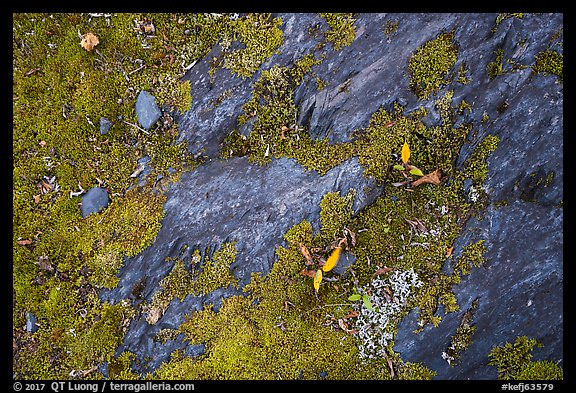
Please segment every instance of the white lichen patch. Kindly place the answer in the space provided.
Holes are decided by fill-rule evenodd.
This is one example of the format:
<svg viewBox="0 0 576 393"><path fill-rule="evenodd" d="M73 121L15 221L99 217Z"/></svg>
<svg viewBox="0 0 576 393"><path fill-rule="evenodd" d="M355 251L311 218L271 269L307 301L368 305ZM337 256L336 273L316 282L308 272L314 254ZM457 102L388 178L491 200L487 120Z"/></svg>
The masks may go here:
<svg viewBox="0 0 576 393"><path fill-rule="evenodd" d="M361 292L368 295L372 306L372 311L364 305L359 305L359 315L356 322L356 326L358 331L357 336L360 341L359 350L361 359L370 359L385 356L385 348L393 337L393 325L398 322L400 314L417 288L423 284L414 269L403 271L395 271L387 278L377 278L373 280L366 286L361 288Z"/></svg>

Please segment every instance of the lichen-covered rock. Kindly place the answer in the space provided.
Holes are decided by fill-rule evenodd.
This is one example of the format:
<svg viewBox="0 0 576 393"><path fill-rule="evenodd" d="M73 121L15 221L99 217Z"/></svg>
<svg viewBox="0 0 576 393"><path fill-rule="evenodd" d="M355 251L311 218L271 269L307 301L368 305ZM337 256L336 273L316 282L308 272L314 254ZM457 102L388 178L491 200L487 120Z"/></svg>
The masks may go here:
<svg viewBox="0 0 576 393"><path fill-rule="evenodd" d="M107 190L103 188L99 187L92 187L87 193L82 196L82 203L81 207L82 217L84 218L91 214L100 212L103 209L108 205L110 201Z"/></svg>
<svg viewBox="0 0 576 393"><path fill-rule="evenodd" d="M144 129L148 130L158 121L162 114L154 96L146 91L141 91L138 96L135 105L136 115L140 124Z"/></svg>

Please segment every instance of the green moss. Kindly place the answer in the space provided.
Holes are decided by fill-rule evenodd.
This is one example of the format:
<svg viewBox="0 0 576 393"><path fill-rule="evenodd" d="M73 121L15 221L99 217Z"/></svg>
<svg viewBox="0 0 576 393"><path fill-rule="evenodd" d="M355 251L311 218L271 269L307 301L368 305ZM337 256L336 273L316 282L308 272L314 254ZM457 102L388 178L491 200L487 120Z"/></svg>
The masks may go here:
<svg viewBox="0 0 576 393"><path fill-rule="evenodd" d="M335 50L341 50L343 47L348 46L352 43L355 37L355 25L354 27L355 19L352 13L321 13L320 16L324 18L330 28L325 34L325 39L332 44Z"/></svg>
<svg viewBox="0 0 576 393"><path fill-rule="evenodd" d="M540 361L530 362L517 374L512 379L519 380L564 380L563 369L555 363L546 360L544 361Z"/></svg>
<svg viewBox="0 0 576 393"><path fill-rule="evenodd" d="M253 273L251 283L244 288L248 296L234 296L224 299L217 314L208 304L204 309L189 316L179 329L191 344L205 344L205 353L197 358L187 358L178 354L159 368L155 374L156 378L216 379L321 379L320 373L326 372L329 379L357 378L362 379L389 379L390 375L380 370L384 363L366 364L360 362L355 339L352 335L326 325L330 320L323 307L330 308L330 314L340 317L350 313L351 305L342 304L341 294L333 284L325 283L321 289L318 301L315 297L311 279L300 274L306 265L298 246L301 242L311 248L321 243L321 237L313 234L311 225L305 220L287 232L285 236L289 246L277 248L278 261L266 277ZM324 209L342 206L346 198L333 195L324 201ZM325 210L323 217L330 217Z"/></svg>
<svg viewBox="0 0 576 393"><path fill-rule="evenodd" d="M487 135L483 140L478 143L471 156L465 165L465 174L473 180L474 185L479 185L483 183L486 178L488 171L488 167L487 160L490 154L495 151L501 138L494 135Z"/></svg>
<svg viewBox="0 0 576 393"><path fill-rule="evenodd" d="M398 28L399 23L398 20L394 20L388 19L384 28L384 33L388 38L389 43L391 39L391 38L396 32Z"/></svg>
<svg viewBox="0 0 576 393"><path fill-rule="evenodd" d="M532 65L532 69L535 74L541 74L546 75L550 74L555 75L560 83L564 82L563 81L563 55L557 52L550 49L541 52L536 55L534 64Z"/></svg>
<svg viewBox="0 0 576 393"><path fill-rule="evenodd" d="M443 356L452 367L456 366L462 353L469 347L472 342L472 337L476 329L473 323L474 315L478 307L479 300L475 299L468 310L463 315L460 323L454 335L452 336L450 344Z"/></svg>
<svg viewBox="0 0 576 393"><path fill-rule="evenodd" d="M521 19L524 17L524 13L499 13L496 18L495 23L495 27L491 31L495 32L499 25L505 20L511 18L516 18Z"/></svg>
<svg viewBox="0 0 576 393"><path fill-rule="evenodd" d="M537 340L524 336L518 336L514 343L506 343L500 346L493 347L489 354L489 365L497 367L498 373L498 379L502 380L515 379L522 380L545 379L563 379L563 369L549 361L539 361L535 362L531 360L532 356L531 352L535 346L543 346Z"/></svg>
<svg viewBox="0 0 576 393"><path fill-rule="evenodd" d="M353 213L352 204L356 195L356 191L352 189L344 196L340 196L340 192L330 192L324 195L320 203L321 212L320 216L321 230L320 239L330 242L338 239L344 237L344 228L346 224L350 219Z"/></svg>
<svg viewBox="0 0 576 393"><path fill-rule="evenodd" d="M131 363L136 360L136 355L130 352L124 351L117 357L110 359L108 366L108 375L110 379L115 380L140 380L141 376L131 371Z"/></svg>
<svg viewBox="0 0 576 393"><path fill-rule="evenodd" d="M224 57L224 67L246 78L251 76L277 49L283 43L283 35L282 31L279 27L282 23L281 18L272 18L271 14L263 13L255 13L229 22L233 39L238 41L245 46L241 49L234 50L226 53Z"/></svg>
<svg viewBox="0 0 576 393"><path fill-rule="evenodd" d="M454 270L459 272L459 274L464 275L469 274L471 271L473 266L476 267L481 267L485 261L484 256L486 249L484 245L485 241L481 240L475 243L467 245L462 252L461 256L458 258L454 264Z"/></svg>
<svg viewBox="0 0 576 393"><path fill-rule="evenodd" d="M449 73L455 64L458 56L458 46L454 41L454 32L448 33L441 33L434 39L427 42L418 48L409 58L408 71L410 78L410 88L420 100L425 99L448 83L448 77Z"/></svg>
<svg viewBox="0 0 576 393"><path fill-rule="evenodd" d="M134 255L152 243L160 227L165 197L152 191L151 185L139 189L130 174L138 167L137 160L145 155L151 155L152 177L163 172L166 181L175 181L181 172L194 167L185 144L175 144L179 129L167 114L153 131L146 133L126 123L137 124L134 107L138 90L148 89L157 96L161 104L184 110L190 106L189 83L179 82L181 66L174 58L183 55L167 48L175 41L185 40L184 28L170 15L113 14L107 23L106 18L90 17L86 14L23 14L14 14L13 67L13 168L14 236L13 281L16 301L14 309L14 336L18 337L15 355L22 362L14 365L14 373L20 378L67 379L71 370L86 372L86 378L101 377L95 367L111 358L122 338L131 310L126 306L111 306L101 302L95 294L100 287L113 288L118 281L117 274L125 256ZM80 198L69 194L100 184L108 189L112 201L104 211L82 219L79 208ZM42 328L34 334L21 334L25 314L28 310L41 319ZM93 52L81 48L78 34L95 33L101 41ZM137 24L153 20L157 35L147 37ZM37 185L46 176L59 185L42 194ZM113 121L112 129L103 137L99 131L100 116ZM18 239L34 240L28 247L18 244ZM194 53L202 57L207 47ZM191 48L185 43L180 48L185 51ZM173 175L168 176L168 168L175 169Z"/></svg>
<svg viewBox="0 0 576 393"><path fill-rule="evenodd" d="M418 363L405 362L407 363L402 363L400 367L396 370L397 374L399 380L430 380L438 374L435 371L431 370L422 364Z"/></svg>
<svg viewBox="0 0 576 393"><path fill-rule="evenodd" d="M288 157L292 158L308 169L317 171L322 175L332 168L351 156L353 147L351 143L344 143L337 145L330 145L327 139L317 140L312 140L306 129L295 124L297 109L294 103L294 91L312 67L320 62L314 55L308 54L289 67L274 66L268 70L264 70L260 78L255 84L252 99L243 105L243 114L237 118L240 125L253 121L252 130L246 138L236 131L232 131L223 142L221 150L221 157L228 158L234 155L247 155L250 162L261 164L268 164L273 158Z"/></svg>
<svg viewBox="0 0 576 393"><path fill-rule="evenodd" d="M501 75L505 74L503 67L503 50L504 49L500 48L495 51L495 59L486 66L489 77L491 80Z"/></svg>
<svg viewBox="0 0 576 393"><path fill-rule="evenodd" d="M328 84L326 81L318 77L316 79L316 83L318 91L322 91Z"/></svg>
<svg viewBox="0 0 576 393"><path fill-rule="evenodd" d="M172 300L176 298L183 301L187 295L199 296L207 294L219 288L238 285L236 280L230 269L230 264L235 260L236 252L235 243L226 243L218 250L214 251L212 258L205 256L202 264L201 262L202 257L199 250L194 251L188 264L183 258L176 258L171 271L159 284L160 289L155 293L150 303L144 307L147 322L154 325L164 313Z"/></svg>

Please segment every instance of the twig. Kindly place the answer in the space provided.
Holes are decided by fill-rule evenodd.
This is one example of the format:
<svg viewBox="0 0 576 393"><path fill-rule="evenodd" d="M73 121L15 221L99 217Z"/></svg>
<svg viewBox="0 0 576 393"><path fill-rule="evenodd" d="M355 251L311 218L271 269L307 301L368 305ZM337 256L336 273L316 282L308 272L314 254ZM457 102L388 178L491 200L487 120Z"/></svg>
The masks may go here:
<svg viewBox="0 0 576 393"><path fill-rule="evenodd" d="M118 65L119 69L121 70L127 81L128 82L130 82L130 80L127 74L123 68L122 66Z"/></svg>
<svg viewBox="0 0 576 393"><path fill-rule="evenodd" d="M135 124L127 122L128 121L123 120L124 123L134 127L149 135L149 132Z"/></svg>
<svg viewBox="0 0 576 393"><path fill-rule="evenodd" d="M128 75L131 75L136 72L145 67L145 64L142 65L136 69L128 73Z"/></svg>

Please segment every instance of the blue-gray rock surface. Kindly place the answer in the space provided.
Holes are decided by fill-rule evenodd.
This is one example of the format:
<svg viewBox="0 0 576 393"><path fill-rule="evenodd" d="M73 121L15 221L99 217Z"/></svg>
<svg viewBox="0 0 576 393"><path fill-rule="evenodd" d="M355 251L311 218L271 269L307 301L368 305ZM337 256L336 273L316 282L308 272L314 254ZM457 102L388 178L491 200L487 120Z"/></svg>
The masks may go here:
<svg viewBox="0 0 576 393"><path fill-rule="evenodd" d="M101 117L100 120L100 131L101 135L106 135L109 131L110 129L113 125L112 121L108 119L105 117Z"/></svg>
<svg viewBox="0 0 576 393"><path fill-rule="evenodd" d="M394 348L405 361L420 362L437 373L436 379L496 379L496 368L487 365L490 348L525 334L545 344L534 350L534 360L547 359L563 365L563 86L554 75L535 75L530 68L536 55L548 47L555 34L563 28L563 14L544 14L505 19L495 27L496 14L420 14L357 14L355 40L340 51L325 50L326 59L312 71L328 84L319 92L314 78L306 79L295 91L295 102L299 109L297 122L309 129L314 138L327 138L333 143L350 140L354 130L366 127L373 112L381 106L392 107L395 101L403 104L406 114L424 105L430 113L422 120L428 125L438 125L441 119L433 101L453 89L455 102L465 100L473 109L463 113L460 120L474 123L470 143L464 145L456 165L461 165L485 135L497 135L501 141L489 160L486 188L490 203L482 216L470 219L453 249L456 256L470 242L485 238L486 264L465 277L454 289L461 311L444 315L438 327L428 327L416 334L418 309L411 312L399 325ZM218 151L224 138L236 127L244 134L250 132L250 123L239 128L236 121L260 73L246 79L233 75L228 69L217 68L210 79L211 60L220 50L218 45L183 77L191 82L193 99L191 110L176 116L180 129L179 140L186 140L191 154L205 154L208 160L195 170L184 174L168 193L162 227L154 243L138 255L126 259L117 288L101 292L102 299L114 302L133 297L132 287L146 277L143 301L149 301L170 269L164 258L177 257L182 246L204 250L234 240L239 254L231 270L243 286L254 271L269 272L275 260L274 250L282 244L285 231L305 218L317 229L319 225L319 203L325 192L357 189L355 212L370 204L383 188L364 175L357 159L348 160L322 176L306 170L291 159L278 159L265 166L250 164L246 158L218 159ZM141 371L153 370L175 350L184 348L192 356L201 352L201 347L188 347L180 338L161 344L153 339L160 329L178 327L187 313L200 309L205 301L218 307L222 298L238 292L232 288L224 288L200 297L189 296L182 301L174 300L156 325L149 325L143 317L133 321L118 352L129 350L142 359L151 358L150 363L141 362ZM455 69L467 65L469 83L450 83L429 100L421 101L409 89L408 58L418 47L445 31L454 31L459 51ZM284 44L261 68L289 64L311 50L321 39L304 34L319 22L315 14L279 14L283 21ZM442 358L463 314L476 298L479 303L472 322L476 328L471 345L453 367ZM142 109L143 102L150 102L150 94L141 92L137 104L139 123L149 129L159 117L159 109L144 121L150 111ZM491 79L486 69L499 48L512 63L503 63L504 74ZM391 35L384 34L388 21L399 23ZM233 92L221 100L223 92Z"/></svg>
<svg viewBox="0 0 576 393"><path fill-rule="evenodd" d="M148 130L158 121L162 114L154 96L146 91L141 91L137 97L135 109L137 118L139 123L144 129Z"/></svg>
<svg viewBox="0 0 576 393"><path fill-rule="evenodd" d="M92 187L87 193L82 196L82 200L81 209L82 217L84 218L91 214L100 212L102 210L107 207L110 201L108 193L106 189L99 187Z"/></svg>

